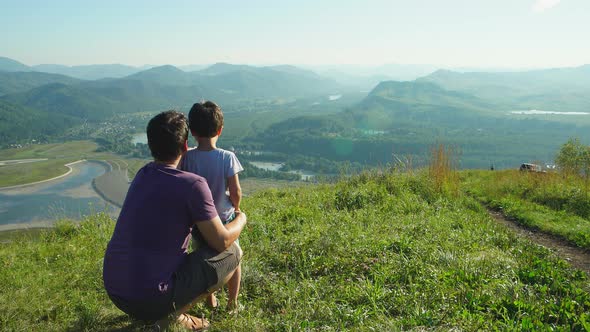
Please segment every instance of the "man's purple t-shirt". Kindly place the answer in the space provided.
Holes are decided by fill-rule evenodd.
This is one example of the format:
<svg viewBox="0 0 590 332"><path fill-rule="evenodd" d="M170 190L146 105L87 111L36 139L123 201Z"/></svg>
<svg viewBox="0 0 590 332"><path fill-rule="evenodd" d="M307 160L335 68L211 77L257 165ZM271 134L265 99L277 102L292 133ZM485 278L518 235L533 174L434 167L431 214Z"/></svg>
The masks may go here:
<svg viewBox="0 0 590 332"><path fill-rule="evenodd" d="M108 293L125 299L134 300L148 299L165 293L172 288L172 276L186 257L191 228L195 222L214 219L217 215L211 194L205 179L197 175L152 162L143 167L136 175L130 187L105 254L103 275L105 287Z"/></svg>

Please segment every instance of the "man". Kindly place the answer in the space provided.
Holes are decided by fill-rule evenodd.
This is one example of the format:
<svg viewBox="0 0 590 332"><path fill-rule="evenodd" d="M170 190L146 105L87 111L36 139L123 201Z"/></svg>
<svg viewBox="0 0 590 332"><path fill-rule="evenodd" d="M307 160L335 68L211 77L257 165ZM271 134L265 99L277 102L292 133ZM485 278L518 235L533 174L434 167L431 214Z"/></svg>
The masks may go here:
<svg viewBox="0 0 590 332"><path fill-rule="evenodd" d="M103 275L106 291L116 306L134 318L142 320L157 321L162 325L173 316L184 326L195 331L208 326L208 322L199 320L185 313L193 303L219 288L232 276L241 259L241 250L234 242L239 236L246 222L246 214L237 212L236 219L225 227L217 214L207 183L202 177L176 169L183 154L187 151L188 126L184 114L172 110L159 114L150 120L147 128L148 144L154 160L139 170L129 189L112 237L105 254ZM207 245L201 247L198 251L187 254L187 248L193 226L198 229Z"/></svg>

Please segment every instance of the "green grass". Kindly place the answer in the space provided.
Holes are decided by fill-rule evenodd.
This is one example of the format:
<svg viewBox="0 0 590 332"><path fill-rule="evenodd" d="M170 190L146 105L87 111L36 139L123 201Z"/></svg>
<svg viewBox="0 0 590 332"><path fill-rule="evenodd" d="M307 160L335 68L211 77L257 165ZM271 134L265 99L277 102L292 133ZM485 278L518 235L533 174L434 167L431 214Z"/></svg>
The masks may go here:
<svg viewBox="0 0 590 332"><path fill-rule="evenodd" d="M82 156L86 154L93 153L98 147L95 142L87 141L72 141L72 142L49 144L32 145L18 149L8 149L0 150L0 160L11 159L43 158L68 158L66 157L74 158Z"/></svg>
<svg viewBox="0 0 590 332"><path fill-rule="evenodd" d="M41 181L65 174L69 169L64 165L78 159L51 159L51 160L5 166L0 166L0 187L17 185Z"/></svg>
<svg viewBox="0 0 590 332"><path fill-rule="evenodd" d="M476 200L467 196L447 196L436 191L426 172L417 172L412 175L386 174L363 174L333 185L305 186L280 190L270 189L247 197L242 204L249 221L240 239L244 251L242 288L240 299L245 308L236 318L222 311L213 315L211 331L289 331L298 330L353 331L442 330L517 330L532 331L543 330L582 331L590 329L590 286L587 275L555 257L549 250L531 243L494 222ZM0 331L68 331L141 330L141 326L133 322L114 307L104 292L101 275L103 253L114 228L114 222L100 213L83 221L79 226L63 223L37 240L25 239L0 246ZM211 318L211 313L199 303L190 313ZM223 291L218 296L223 307L227 299Z"/></svg>
<svg viewBox="0 0 590 332"><path fill-rule="evenodd" d="M308 183L299 181L291 181L281 180L266 178L247 178L240 181L242 191L244 195L248 196L260 191L272 189L284 189L302 186L308 185Z"/></svg>
<svg viewBox="0 0 590 332"><path fill-rule="evenodd" d="M572 177L565 177L556 173L518 172L520 171L469 171L463 173L465 190L491 207L502 211L506 216L514 219L525 226L561 237L582 248L590 249L590 194L583 180Z"/></svg>
<svg viewBox="0 0 590 332"><path fill-rule="evenodd" d="M0 231L0 243L10 243L15 239L19 239L25 237L29 239L38 239L43 233L47 232L47 228L26 228L22 229L16 229L12 230Z"/></svg>

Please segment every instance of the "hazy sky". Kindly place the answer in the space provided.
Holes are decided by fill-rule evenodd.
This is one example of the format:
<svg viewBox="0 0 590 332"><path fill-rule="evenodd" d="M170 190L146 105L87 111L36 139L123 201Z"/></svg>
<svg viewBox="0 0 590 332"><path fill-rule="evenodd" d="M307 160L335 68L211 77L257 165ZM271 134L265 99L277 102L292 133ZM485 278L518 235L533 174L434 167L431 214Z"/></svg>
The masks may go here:
<svg viewBox="0 0 590 332"><path fill-rule="evenodd" d="M529 67L575 66L590 62L590 0L298 0L292 1L270 0L102 0L98 1L74 0L0 0L0 56L10 57L26 64L55 63L72 65L97 63L152 64L203 64L219 62L258 64L378 64L391 63L457 66Z"/></svg>

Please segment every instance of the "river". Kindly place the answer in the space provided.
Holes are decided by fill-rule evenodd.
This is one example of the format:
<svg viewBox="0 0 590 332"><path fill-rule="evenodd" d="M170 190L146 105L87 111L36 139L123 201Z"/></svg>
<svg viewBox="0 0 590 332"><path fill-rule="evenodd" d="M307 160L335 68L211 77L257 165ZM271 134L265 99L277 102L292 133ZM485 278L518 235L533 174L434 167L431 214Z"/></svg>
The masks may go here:
<svg viewBox="0 0 590 332"><path fill-rule="evenodd" d="M105 164L86 161L72 164L72 173L62 178L42 183L16 188L0 189L0 231L26 227L44 227L49 226L56 220L65 218L79 220L84 216L98 212L106 212L113 215L118 214L118 209L105 202L92 188L92 180L106 172Z"/></svg>

